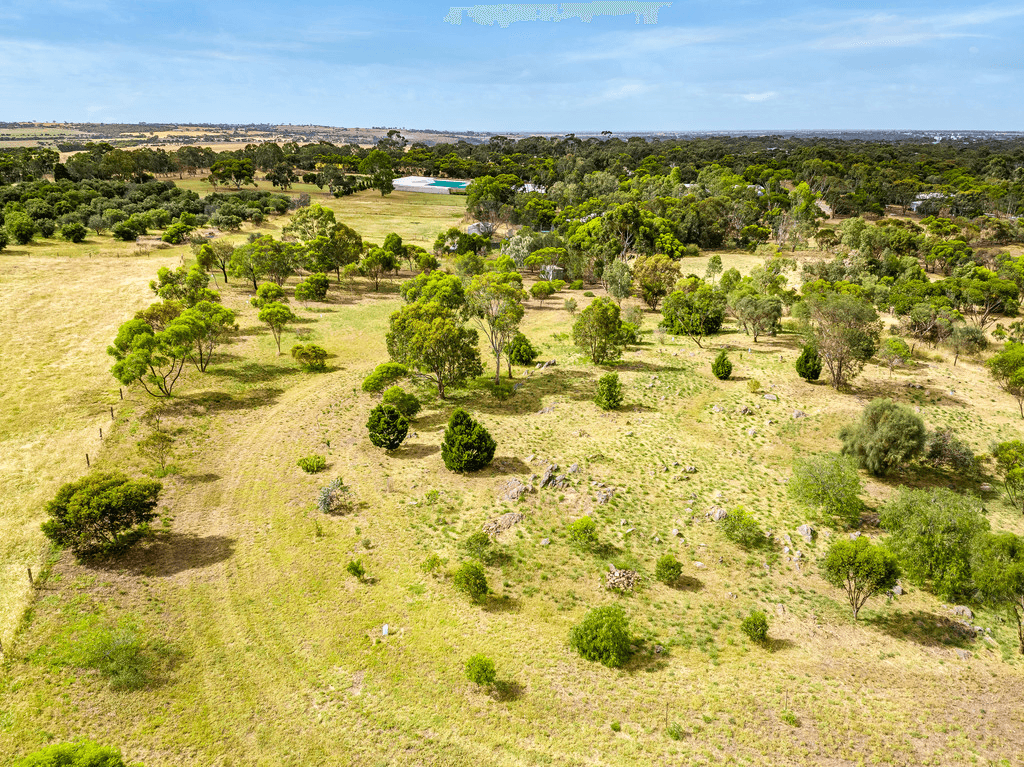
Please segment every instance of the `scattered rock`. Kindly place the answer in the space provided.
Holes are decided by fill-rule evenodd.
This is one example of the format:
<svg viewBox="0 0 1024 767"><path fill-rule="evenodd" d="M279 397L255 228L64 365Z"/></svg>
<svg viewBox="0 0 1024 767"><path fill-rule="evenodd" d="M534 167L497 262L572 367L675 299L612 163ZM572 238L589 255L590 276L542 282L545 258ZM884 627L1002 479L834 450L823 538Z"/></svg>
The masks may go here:
<svg viewBox="0 0 1024 767"><path fill-rule="evenodd" d="M493 520L484 523L482 527L483 531L493 538L498 536L520 522L524 517L523 513L515 512L509 512Z"/></svg>
<svg viewBox="0 0 1024 767"><path fill-rule="evenodd" d="M981 492L993 492L993 486L988 483L982 483L979 488Z"/></svg>
<svg viewBox="0 0 1024 767"><path fill-rule="evenodd" d="M653 542L656 543L660 543L661 541L660 536L659 538L656 534L652 539Z"/></svg>
<svg viewBox="0 0 1024 767"><path fill-rule="evenodd" d="M807 417L805 412L799 410L795 410L792 414L793 420L798 420Z"/></svg>
<svg viewBox="0 0 1024 767"><path fill-rule="evenodd" d="M503 487L503 495L506 500L511 501L518 501L524 495L532 491L532 485L524 483L519 478L512 478L505 483Z"/></svg>
<svg viewBox="0 0 1024 767"><path fill-rule="evenodd" d="M540 370L544 367L543 363L537 363L535 368L536 370Z"/></svg>
<svg viewBox="0 0 1024 767"><path fill-rule="evenodd" d="M609 571L606 576L606 588L615 589L622 591L631 591L640 580L638 573L634 571L625 569L621 570L617 569L613 564L609 564Z"/></svg>
<svg viewBox="0 0 1024 767"><path fill-rule="evenodd" d="M765 394L763 399L770 401L777 401L778 399L777 395L773 394Z"/></svg>
<svg viewBox="0 0 1024 767"><path fill-rule="evenodd" d="M548 366L556 366L557 364L557 362L554 358L547 363Z"/></svg>
<svg viewBox="0 0 1024 767"><path fill-rule="evenodd" d="M852 532L848 535L850 540L855 540L863 534L859 532L854 531L856 532Z"/></svg>
<svg viewBox="0 0 1024 767"><path fill-rule="evenodd" d="M712 408L712 412L718 413L723 412L723 408L716 404Z"/></svg>
<svg viewBox="0 0 1024 767"><path fill-rule="evenodd" d="M615 488L607 488L605 489L600 489L596 492L595 497L598 504L606 504L611 500L616 490Z"/></svg>
<svg viewBox="0 0 1024 767"><path fill-rule="evenodd" d="M540 541L540 545L545 546L550 545L550 539L546 538L545 538Z"/></svg>
<svg viewBox="0 0 1024 767"><path fill-rule="evenodd" d="M812 541L815 536L815 530L809 525L806 523L797 528L797 532L808 542L812 542Z"/></svg>
<svg viewBox="0 0 1024 767"><path fill-rule="evenodd" d="M784 546L783 548L783 552L786 556L790 554L790 547L788 546Z"/></svg>
<svg viewBox="0 0 1024 767"><path fill-rule="evenodd" d="M635 527L631 527L623 533L624 536L630 534L635 531Z"/></svg>
<svg viewBox="0 0 1024 767"><path fill-rule="evenodd" d="M673 528L670 534L674 537L681 537L681 534L678 528Z"/></svg>
<svg viewBox="0 0 1024 767"><path fill-rule="evenodd" d="M632 431L627 431L624 436L630 437L634 436L634 432Z"/></svg>
<svg viewBox="0 0 1024 767"><path fill-rule="evenodd" d="M904 593L902 587L898 584L891 589L893 596L900 596Z"/></svg>
<svg viewBox="0 0 1024 767"><path fill-rule="evenodd" d="M802 552L798 550L794 552L793 557L794 560L798 560L802 558L803 556Z"/></svg>
<svg viewBox="0 0 1024 767"><path fill-rule="evenodd" d="M728 512L723 508L719 507L715 507L708 513L713 522L718 522L724 519L728 516Z"/></svg>
<svg viewBox="0 0 1024 767"><path fill-rule="evenodd" d="M781 616L785 614L786 610L785 606L780 603L775 605L775 611L777 615Z"/></svg>
<svg viewBox="0 0 1024 767"><path fill-rule="evenodd" d="M695 568L699 569L703 569L705 567L704 563L696 561L693 564Z"/></svg>
<svg viewBox="0 0 1024 767"><path fill-rule="evenodd" d="M527 457L526 456L525 462L529 464L533 462L535 458L535 454L532 454Z"/></svg>
<svg viewBox="0 0 1024 767"><path fill-rule="evenodd" d="M748 406L744 405L737 410L738 413L742 415L749 415L754 412Z"/></svg>
<svg viewBox="0 0 1024 767"><path fill-rule="evenodd" d="M656 654L660 654L664 652L664 647L660 645L655 645L654 648L654 653Z"/></svg>
<svg viewBox="0 0 1024 767"><path fill-rule="evenodd" d="M551 464L546 469L540 483L540 488L549 487L555 489L563 489L569 485L567 478L563 475L554 473L560 468L557 464Z"/></svg>
<svg viewBox="0 0 1024 767"><path fill-rule="evenodd" d="M961 660L967 660L972 657L972 653L968 651L959 648L955 648L954 651L957 657Z"/></svg>
<svg viewBox="0 0 1024 767"><path fill-rule="evenodd" d="M692 474L697 472L697 468L694 466L688 466L683 469L684 472Z"/></svg>
<svg viewBox="0 0 1024 767"><path fill-rule="evenodd" d="M959 616L963 617L969 620L973 619L974 615L972 610L968 607L960 605L962 606L954 606L952 609L952 613Z"/></svg>
<svg viewBox="0 0 1024 767"><path fill-rule="evenodd" d="M793 543L791 536L787 533L782 534L782 540L788 545L792 547Z"/></svg>
<svg viewBox="0 0 1024 767"><path fill-rule="evenodd" d="M747 435L752 438L756 436L758 432L757 431L755 427L752 427L746 431Z"/></svg>
<svg viewBox="0 0 1024 767"><path fill-rule="evenodd" d="M555 412L555 406L551 405L544 408L538 411L538 414L549 414Z"/></svg>
<svg viewBox="0 0 1024 767"><path fill-rule="evenodd" d="M569 467L568 472L569 474L573 474L578 473L580 469L579 468L578 464L574 463Z"/></svg>

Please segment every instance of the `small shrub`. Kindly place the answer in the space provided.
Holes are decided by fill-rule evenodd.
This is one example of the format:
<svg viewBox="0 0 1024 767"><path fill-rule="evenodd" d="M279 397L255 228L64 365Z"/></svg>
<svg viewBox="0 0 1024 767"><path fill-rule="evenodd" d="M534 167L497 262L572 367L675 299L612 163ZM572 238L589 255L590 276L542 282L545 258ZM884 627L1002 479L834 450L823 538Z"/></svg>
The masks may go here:
<svg viewBox="0 0 1024 767"><path fill-rule="evenodd" d="M98 671L109 683L111 688L117 690L137 690L146 687L150 682L155 670L154 658L146 651L144 641L135 628L128 624L112 630L104 628L82 637L76 648L76 665Z"/></svg>
<svg viewBox="0 0 1024 767"><path fill-rule="evenodd" d="M572 628L569 635L569 646L585 659L601 663L609 667L620 667L629 659L632 640L627 619L622 607L612 605L591 609L580 623Z"/></svg>
<svg viewBox="0 0 1024 767"><path fill-rule="evenodd" d="M823 454L797 459L794 464L792 477L787 488L789 496L797 502L812 508L820 508L829 516L852 525L859 521L863 504L859 498L862 488L860 476L853 461L846 457L835 454Z"/></svg>
<svg viewBox="0 0 1024 767"><path fill-rule="evenodd" d="M346 567L346 571L351 575L361 581L362 581L365 575L365 569L360 560L350 560Z"/></svg>
<svg viewBox="0 0 1024 767"><path fill-rule="evenodd" d="M298 459L297 464L305 473L312 474L323 471L327 465L325 456L314 454Z"/></svg>
<svg viewBox="0 0 1024 767"><path fill-rule="evenodd" d="M747 385L748 391L752 393L756 393L760 390L761 386L760 382L756 379L749 379Z"/></svg>
<svg viewBox="0 0 1024 767"><path fill-rule="evenodd" d="M733 510L723 519L719 523L724 535L729 540L745 549L753 549L763 545L766 539L758 524L744 508L740 506Z"/></svg>
<svg viewBox="0 0 1024 767"><path fill-rule="evenodd" d="M592 291L585 291L583 294L584 297L592 298L596 296L595 295Z"/></svg>
<svg viewBox="0 0 1024 767"><path fill-rule="evenodd" d="M442 559L438 554L430 554L421 564L421 568L425 573L436 574L443 566L446 560Z"/></svg>
<svg viewBox="0 0 1024 767"><path fill-rule="evenodd" d="M317 499L317 507L320 512L327 514L335 513L337 511L347 505L350 489L343 482L341 478L337 478L320 489Z"/></svg>
<svg viewBox="0 0 1024 767"><path fill-rule="evenodd" d="M588 516L584 516L567 526L567 537L574 544L582 548L586 548L593 547L598 541L595 522Z"/></svg>
<svg viewBox="0 0 1024 767"><path fill-rule="evenodd" d="M658 558L655 569L655 576L657 580L668 585L676 584L682 573L682 564L671 554L666 554Z"/></svg>
<svg viewBox="0 0 1024 767"><path fill-rule="evenodd" d="M504 350L507 362L511 365L516 365L527 366L532 365L539 353L532 345L526 336L522 332L517 332L511 341L506 344Z"/></svg>
<svg viewBox="0 0 1024 767"><path fill-rule="evenodd" d="M753 642L763 645L767 643L769 626L767 615L762 611L753 611L741 622L741 631Z"/></svg>
<svg viewBox="0 0 1024 767"><path fill-rule="evenodd" d="M813 345L805 345L795 364L796 370L803 379L809 382L818 380L822 370L822 362L817 350Z"/></svg>
<svg viewBox="0 0 1024 767"><path fill-rule="evenodd" d="M722 349L716 357L712 364L712 373L720 380L728 380L731 376L733 368L731 361L728 358L726 351Z"/></svg>
<svg viewBox="0 0 1024 767"><path fill-rule="evenodd" d="M683 740L686 736L686 731L680 723L672 723L667 727L666 732L671 739L677 741Z"/></svg>
<svg viewBox="0 0 1024 767"><path fill-rule="evenodd" d="M487 559L492 542L490 537L486 532L478 531L469 536L464 543L463 547L472 558L484 561Z"/></svg>
<svg viewBox="0 0 1024 767"><path fill-rule="evenodd" d="M408 432L409 421L399 411L395 406L388 404L381 404L372 409L366 426L368 430L370 440L373 445L390 451L399 447L406 437Z"/></svg>
<svg viewBox="0 0 1024 767"><path fill-rule="evenodd" d="M621 732L621 724L617 721L613 721L610 725L611 730L615 732Z"/></svg>
<svg viewBox="0 0 1024 767"><path fill-rule="evenodd" d="M469 658L466 664L466 677L472 682L480 686L491 686L496 680L496 673L495 666L492 660L481 654L475 654Z"/></svg>
<svg viewBox="0 0 1024 767"><path fill-rule="evenodd" d="M486 576L483 566L478 562L464 562L453 574L453 584L456 589L470 597L475 602L481 602L489 592Z"/></svg>
<svg viewBox="0 0 1024 767"><path fill-rule="evenodd" d="M570 283L569 290L582 290L584 286L583 280L575 280Z"/></svg>
<svg viewBox="0 0 1024 767"><path fill-rule="evenodd" d="M936 467L945 467L959 474L972 477L978 472L973 451L952 429L940 428L927 434L926 440L925 455L927 461Z"/></svg>
<svg viewBox="0 0 1024 767"><path fill-rule="evenodd" d="M496 448L496 444L487 431L461 408L454 411L445 430L441 448L442 457L447 469L456 472L472 472L482 469L492 461Z"/></svg>
<svg viewBox="0 0 1024 767"><path fill-rule="evenodd" d="M291 348L291 356L295 359L309 371L314 372L322 372L326 370L326 361L328 354L326 350L319 346L314 344L296 345Z"/></svg>
<svg viewBox="0 0 1024 767"><path fill-rule="evenodd" d="M621 406L623 401L623 395L621 383L617 373L609 373L604 375L599 379L597 393L594 400L597 405L603 409L608 410L614 410Z"/></svg>
<svg viewBox="0 0 1024 767"><path fill-rule="evenodd" d="M31 753L14 763L14 767L130 767L123 759L119 749L103 746L88 740L71 743L52 744Z"/></svg>
<svg viewBox="0 0 1024 767"><path fill-rule="evenodd" d="M789 711L785 711L780 715L780 719L784 722L788 724L793 727L800 727L800 721L793 712Z"/></svg>
<svg viewBox="0 0 1024 767"><path fill-rule="evenodd" d="M382 400L383 404L391 405L403 416L407 419L410 419L420 411L421 407L420 400L413 394L408 393L398 386L391 386L384 394Z"/></svg>

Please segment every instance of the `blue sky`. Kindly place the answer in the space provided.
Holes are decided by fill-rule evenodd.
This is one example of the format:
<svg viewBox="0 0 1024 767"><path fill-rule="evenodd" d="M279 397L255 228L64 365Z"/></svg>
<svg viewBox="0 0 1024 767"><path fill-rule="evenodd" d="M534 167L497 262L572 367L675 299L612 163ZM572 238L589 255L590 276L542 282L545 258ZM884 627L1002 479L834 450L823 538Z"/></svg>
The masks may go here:
<svg viewBox="0 0 1024 767"><path fill-rule="evenodd" d="M1024 131L1024 3L868 2L823 3L749 0L675 0L659 10L657 24L638 24L632 15L483 26L464 16L461 26L445 22L451 2L308 0L304 3L166 0L0 0L0 119L117 122L269 122L496 131L851 129L949 128Z"/></svg>

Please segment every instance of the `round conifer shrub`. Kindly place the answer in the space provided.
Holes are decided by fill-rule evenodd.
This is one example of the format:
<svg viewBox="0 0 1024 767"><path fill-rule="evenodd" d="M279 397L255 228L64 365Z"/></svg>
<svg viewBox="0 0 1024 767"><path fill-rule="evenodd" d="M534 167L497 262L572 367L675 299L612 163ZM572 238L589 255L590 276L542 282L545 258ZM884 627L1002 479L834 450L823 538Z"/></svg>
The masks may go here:
<svg viewBox="0 0 1024 767"><path fill-rule="evenodd" d="M390 404L381 404L371 410L367 425L370 440L373 445L388 450L393 450L400 446L408 432L409 422L395 406Z"/></svg>
<svg viewBox="0 0 1024 767"><path fill-rule="evenodd" d="M483 566L479 562L471 561L462 564L452 575L453 584L456 589L470 597L474 602L481 602L489 592L486 576Z"/></svg>
<svg viewBox="0 0 1024 767"><path fill-rule="evenodd" d="M620 667L629 659L631 639L628 621L622 608L616 605L594 608L586 614L582 622L572 628L569 635L569 646L585 659L601 663L609 667Z"/></svg>
<svg viewBox="0 0 1024 767"><path fill-rule="evenodd" d="M728 358L726 351L722 349L716 357L712 364L712 372L719 380L728 380L732 373L733 367L731 362Z"/></svg>
<svg viewBox="0 0 1024 767"><path fill-rule="evenodd" d="M446 468L454 472L471 472L480 470L490 463L496 450L496 444L488 432L465 411L460 408L454 411L447 425L441 447L442 457Z"/></svg>
<svg viewBox="0 0 1024 767"><path fill-rule="evenodd" d="M809 382L818 380L822 370L822 362L819 354L816 348L812 345L805 345L797 359L795 365L796 370L803 379Z"/></svg>
<svg viewBox="0 0 1024 767"><path fill-rule="evenodd" d="M489 658L481 654L475 654L469 658L466 664L466 675L469 681L481 686L489 686L495 683L496 677L496 672L494 662Z"/></svg>
<svg viewBox="0 0 1024 767"><path fill-rule="evenodd" d="M532 345L527 337L521 332L517 332L513 338L506 345L504 350L507 356L508 362L515 365L526 366L532 365L539 353Z"/></svg>
<svg viewBox="0 0 1024 767"><path fill-rule="evenodd" d="M621 406L623 401L623 395L621 383L617 373L609 373L604 375L599 379L597 393L595 397L595 403L604 410L614 410Z"/></svg>

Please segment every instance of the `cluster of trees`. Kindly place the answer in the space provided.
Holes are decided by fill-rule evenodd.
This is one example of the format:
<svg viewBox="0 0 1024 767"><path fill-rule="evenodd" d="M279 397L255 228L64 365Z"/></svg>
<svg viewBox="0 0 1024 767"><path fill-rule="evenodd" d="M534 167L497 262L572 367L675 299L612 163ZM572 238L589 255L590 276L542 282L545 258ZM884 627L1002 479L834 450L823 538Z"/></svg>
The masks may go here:
<svg viewBox="0 0 1024 767"><path fill-rule="evenodd" d="M130 241L153 230L164 230L164 240L179 244L195 228L209 224L228 230L238 229L245 220L260 224L268 215L287 213L291 203L286 197L251 191L236 195L213 194L201 199L197 193L175 187L173 182L70 181L64 180L53 183L38 180L0 187L0 220L6 240L27 244L37 236L52 237L56 234L70 241L81 242L91 230L98 234L109 232L117 238Z"/></svg>

